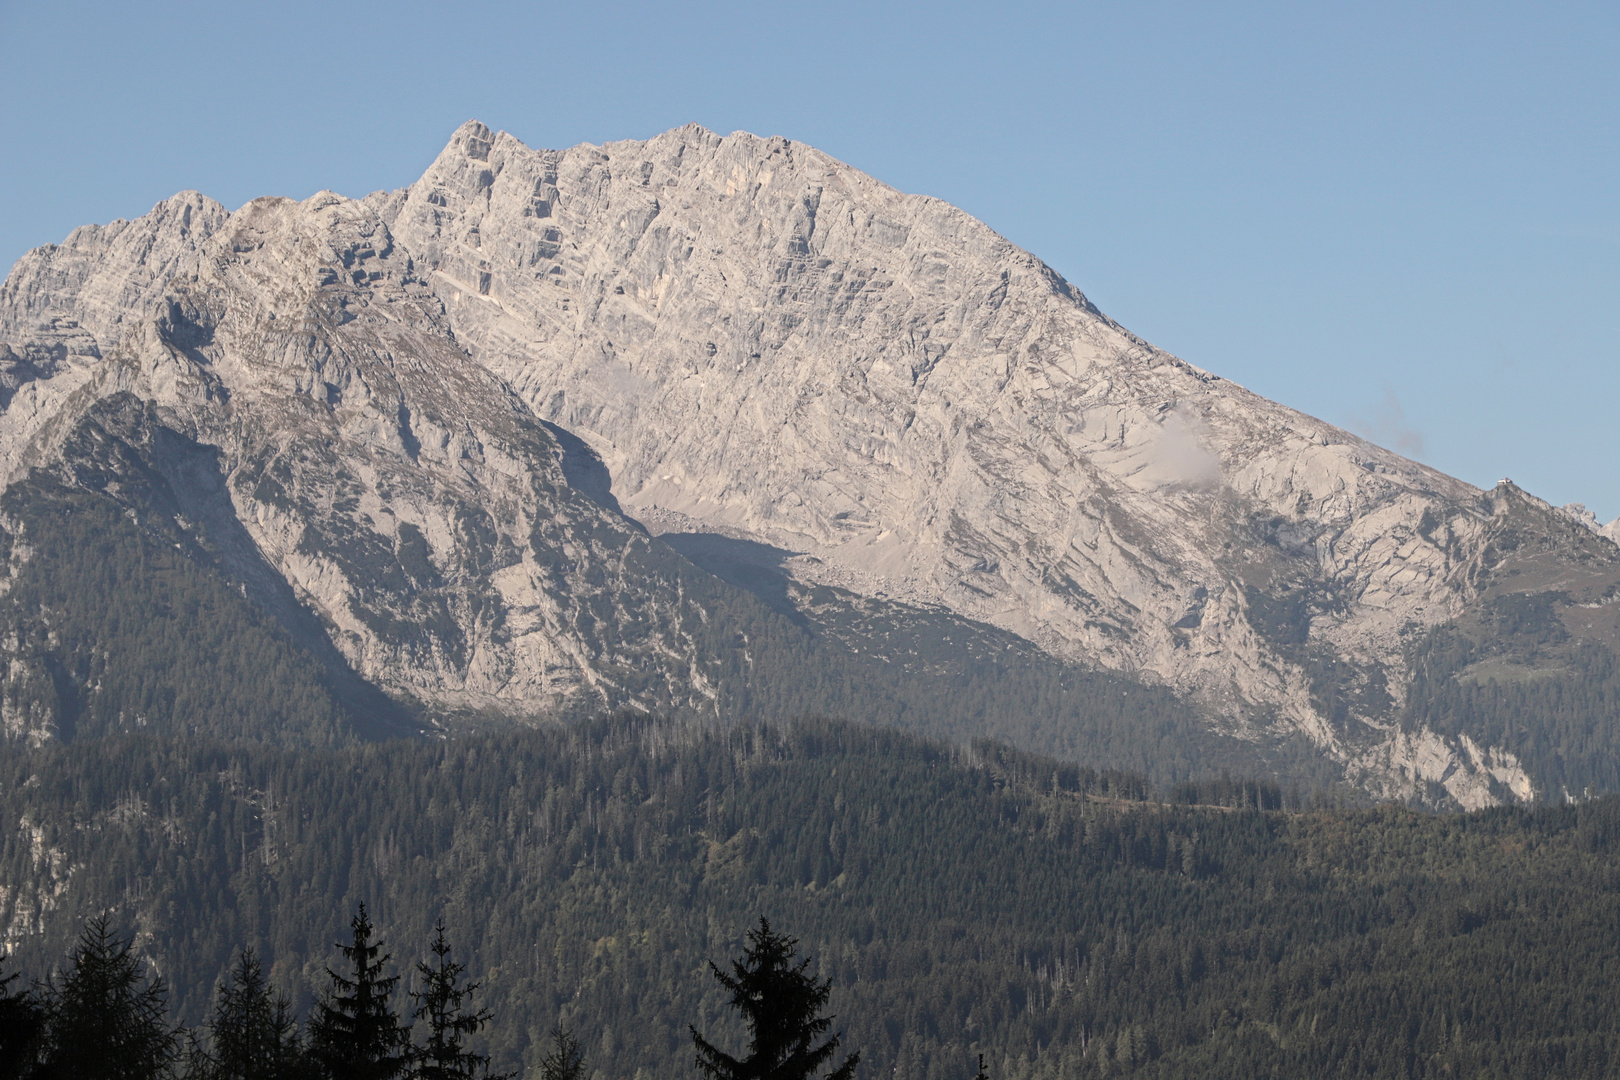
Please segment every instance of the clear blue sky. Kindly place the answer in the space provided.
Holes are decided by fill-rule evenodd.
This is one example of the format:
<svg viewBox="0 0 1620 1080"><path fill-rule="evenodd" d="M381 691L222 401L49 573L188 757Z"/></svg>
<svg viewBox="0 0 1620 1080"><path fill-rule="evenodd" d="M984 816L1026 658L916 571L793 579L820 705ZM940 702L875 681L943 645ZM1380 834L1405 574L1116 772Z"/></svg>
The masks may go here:
<svg viewBox="0 0 1620 1080"><path fill-rule="evenodd" d="M0 0L0 264L83 223L137 215L175 191L194 187L233 207L262 194L305 196L324 187L355 195L413 181L460 122L474 116L537 147L646 136L689 121L809 142L897 187L951 200L1046 260L1126 326L1185 359L1483 486L1506 474L1551 502L1584 501L1607 520L1620 512L1620 3L1297 4L474 3L89 3Z"/></svg>

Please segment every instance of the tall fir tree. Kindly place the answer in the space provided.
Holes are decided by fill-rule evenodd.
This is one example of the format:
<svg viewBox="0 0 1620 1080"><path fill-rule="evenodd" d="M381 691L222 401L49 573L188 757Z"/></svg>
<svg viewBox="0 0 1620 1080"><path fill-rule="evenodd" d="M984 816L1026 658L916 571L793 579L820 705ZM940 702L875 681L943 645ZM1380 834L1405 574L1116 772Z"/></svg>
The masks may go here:
<svg viewBox="0 0 1620 1080"><path fill-rule="evenodd" d="M553 1027L551 1037L554 1049L542 1059L540 1066L540 1080L583 1080L586 1075L583 1052L577 1039L559 1023Z"/></svg>
<svg viewBox="0 0 1620 1080"><path fill-rule="evenodd" d="M9 975L0 975L0 1078L27 1078L33 1076L45 1027L46 1013L38 995L25 985L15 988L11 985L21 976L15 972ZM0 972L6 957L0 953Z"/></svg>
<svg viewBox="0 0 1620 1080"><path fill-rule="evenodd" d="M167 1025L166 988L160 977L147 980L142 962L132 953L132 942L115 937L104 914L91 919L68 957L65 970L46 984L44 1005L46 1016L42 1075L77 1080L155 1080L170 1074L179 1057L179 1033Z"/></svg>
<svg viewBox="0 0 1620 1080"><path fill-rule="evenodd" d="M711 962L712 976L732 995L729 1004L742 1014L751 1037L746 1056L739 1059L720 1050L689 1026L696 1053L696 1067L711 1080L808 1080L830 1061L841 1042L841 1032L814 1047L814 1042L828 1031L833 1017L818 1015L829 999L831 980L818 980L808 972L810 958L794 963L797 940L774 932L762 914L757 928L749 931L743 959L733 961L730 975ZM861 1057L856 1052L826 1076L826 1080L850 1080Z"/></svg>
<svg viewBox="0 0 1620 1080"><path fill-rule="evenodd" d="M250 948L241 949L227 982L221 988L209 1023L210 1047L197 1056L190 1073L202 1080L297 1080L308 1072L287 996L274 992L264 978L260 961Z"/></svg>
<svg viewBox="0 0 1620 1080"><path fill-rule="evenodd" d="M469 1003L478 983L460 983L465 965L452 962L444 927L441 921L435 928L435 938L431 947L434 963L418 962L417 969L422 989L412 992L414 1018L427 1022L427 1040L416 1052L415 1076L423 1080L471 1080L477 1078L508 1080L512 1074L488 1074L490 1057L467 1050L466 1039L488 1024L491 1018L489 1010L474 1010Z"/></svg>
<svg viewBox="0 0 1620 1080"><path fill-rule="evenodd" d="M310 1023L310 1053L321 1075L331 1080L392 1080L403 1075L412 1061L408 1026L402 1025L388 1000L399 980L398 975L386 976L381 973L392 956L381 953L382 942L372 943L374 928L362 902L351 922L352 944L337 946L351 967L350 975L341 975L327 968L330 984Z"/></svg>

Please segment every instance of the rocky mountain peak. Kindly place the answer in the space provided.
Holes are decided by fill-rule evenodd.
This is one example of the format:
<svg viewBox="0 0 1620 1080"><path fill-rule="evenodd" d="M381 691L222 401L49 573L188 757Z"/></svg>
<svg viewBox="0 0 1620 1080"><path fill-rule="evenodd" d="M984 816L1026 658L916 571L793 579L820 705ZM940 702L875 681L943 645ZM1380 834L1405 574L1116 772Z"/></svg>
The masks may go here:
<svg viewBox="0 0 1620 1080"><path fill-rule="evenodd" d="M939 606L1010 629L1061 655L1140 671L1229 703L1265 704L1311 724L1305 693L1277 668L1247 617L1245 589L1320 578L1392 599L1317 629L1372 663L1399 662L1396 626L1445 620L1459 602L1453 562L1438 548L1418 565L1390 557L1417 537L1426 512L1472 529L1474 489L1246 391L1150 346L1105 317L1051 269L956 208L889 188L821 153L783 140L682 128L647 141L534 152L508 136L464 128L401 205L393 228L423 262L463 341L549 420L582 435L613 469L616 496L631 511L682 529L732 530L798 553L803 574L870 592Z"/></svg>
<svg viewBox="0 0 1620 1080"><path fill-rule="evenodd" d="M196 193L179 194L137 221L87 227L22 259L0 290L0 459L11 482L58 466L92 412L127 394L177 438L218 451L217 499L186 515L238 536L237 577L280 582L261 602L315 613L334 658L391 693L440 706L533 715L573 699L654 706L716 700L693 570L670 549L746 561L728 580L770 578L769 603L811 626L796 597L823 595L900 622L929 613L1030 643L1049 657L1176 691L1231 737L1304 740L1354 778L1383 793L1412 795L1434 785L1469 805L1531 790L1513 751L1401 718L1424 636L1572 565L1558 603L1601 603L1620 553L1582 520L1512 491L1485 492L1259 396L1148 344L1106 316L1053 270L956 207L893 189L804 144L688 125L648 139L542 151L469 120L410 188L363 198L257 199L232 214Z"/></svg>

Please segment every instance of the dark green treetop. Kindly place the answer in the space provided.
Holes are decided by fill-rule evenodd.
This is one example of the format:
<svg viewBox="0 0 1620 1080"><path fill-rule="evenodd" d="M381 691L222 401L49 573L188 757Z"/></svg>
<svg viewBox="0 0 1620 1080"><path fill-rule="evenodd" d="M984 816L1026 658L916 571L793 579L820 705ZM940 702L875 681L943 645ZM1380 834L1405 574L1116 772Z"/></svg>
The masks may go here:
<svg viewBox="0 0 1620 1080"><path fill-rule="evenodd" d="M435 927L435 937L431 948L435 963L418 962L417 971L422 980L422 989L411 993L414 1005L413 1018L428 1022L427 1042L416 1051L417 1062L415 1075L423 1080L469 1080L476 1077L489 1077L489 1056L472 1052L466 1048L466 1038L489 1023L492 1012L470 1008L470 999L479 984L460 982L465 966L449 960L450 947L445 938L445 929L441 921ZM508 1080L512 1074L498 1074L490 1080Z"/></svg>
<svg viewBox="0 0 1620 1080"><path fill-rule="evenodd" d="M818 1046L812 1044L829 1030L832 1017L818 1015L829 998L831 980L819 980L809 973L810 958L794 963L797 940L774 932L762 914L757 928L749 931L743 959L733 961L730 975L711 962L710 967L715 978L731 995L730 1005L741 1012L751 1035L747 1055L739 1059L714 1046L693 1028L689 1028L697 1054L696 1067L710 1080L808 1080L827 1064L840 1044L841 1033L832 1035ZM850 1080L861 1057L856 1052L826 1076L826 1080Z"/></svg>
<svg viewBox="0 0 1620 1080"><path fill-rule="evenodd" d="M350 977L326 969L332 985L319 1003L310 1024L310 1051L323 1075L333 1080L391 1080L404 1074L412 1059L408 1026L401 1025L388 1000L400 978L381 974L391 955L381 954L382 942L372 943L373 926L363 902L351 922L352 945L337 945L353 969Z"/></svg>
<svg viewBox="0 0 1620 1080"><path fill-rule="evenodd" d="M264 978L259 958L250 948L242 948L227 982L221 986L209 1024L211 1048L197 1054L188 1075L204 1080L296 1080L309 1072L297 1033L290 1002L286 995L274 992Z"/></svg>
<svg viewBox="0 0 1620 1080"><path fill-rule="evenodd" d="M37 1061L40 1039L44 1033L45 1013L42 1002L26 986L14 989L10 986L20 975L15 973L0 976L0 1077L29 1077ZM0 970L3 970L4 956L0 954Z"/></svg>
<svg viewBox="0 0 1620 1080"><path fill-rule="evenodd" d="M79 1080L152 1080L169 1075L178 1057L179 1036L167 1023L165 986L161 978L146 979L143 963L133 954L131 942L115 937L104 914L92 918L69 954L66 971L46 983L44 1005L47 1018L44 1045L44 1075Z"/></svg>
<svg viewBox="0 0 1620 1080"><path fill-rule="evenodd" d="M583 1055L577 1038L559 1023L552 1030L551 1037L553 1044L553 1050L543 1058L540 1065L541 1080L583 1080L586 1075Z"/></svg>

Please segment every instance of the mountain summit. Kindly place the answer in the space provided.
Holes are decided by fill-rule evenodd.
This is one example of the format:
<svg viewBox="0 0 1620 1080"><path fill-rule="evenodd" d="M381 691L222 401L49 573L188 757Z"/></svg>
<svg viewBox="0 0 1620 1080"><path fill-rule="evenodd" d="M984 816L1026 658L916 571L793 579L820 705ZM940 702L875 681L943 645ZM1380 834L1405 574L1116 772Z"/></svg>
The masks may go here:
<svg viewBox="0 0 1620 1080"><path fill-rule="evenodd" d="M1620 551L1610 539L1507 483L1485 492L1261 397L1153 347L1112 321L1053 270L948 203L898 192L810 147L687 126L644 141L541 151L470 121L410 188L363 198L259 199L233 213L189 192L136 221L86 227L21 259L0 291L0 456L13 579L26 575L42 520L93 496L234 587L354 710L368 693L405 711L388 723L443 723L440 713L527 718L602 706L726 712L776 648L927 675L1005 654L1175 702L1211 740L1247 748L1281 774L1345 776L1376 794L1474 806L1608 785L1620 762L1601 703L1513 725L1501 696L1606 684L1619 638ZM8 731L42 737L91 707L93 665L51 653L50 628L17 611L4 711ZM991 698L982 713L1023 712L1050 733L1066 714L1049 700Z"/></svg>

